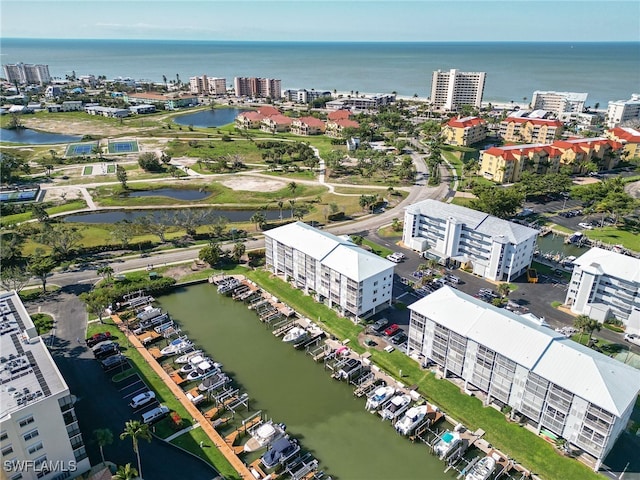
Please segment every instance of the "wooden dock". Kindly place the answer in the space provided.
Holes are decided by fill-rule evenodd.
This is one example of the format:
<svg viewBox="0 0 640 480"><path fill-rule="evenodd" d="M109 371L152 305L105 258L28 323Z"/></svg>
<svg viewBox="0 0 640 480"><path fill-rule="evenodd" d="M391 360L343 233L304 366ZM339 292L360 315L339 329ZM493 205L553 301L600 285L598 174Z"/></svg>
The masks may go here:
<svg viewBox="0 0 640 480"><path fill-rule="evenodd" d="M128 338L132 345L142 356L179 401L196 422L198 422L205 433L238 473L241 478L249 480L255 480L255 478L247 466L224 441L220 435L205 417L201 411L187 399L183 390L173 381L169 375L154 358L144 347L135 335L128 333ZM112 318L117 325L123 324L118 315L113 315Z"/></svg>
<svg viewBox="0 0 640 480"><path fill-rule="evenodd" d="M143 345L146 345L160 338L163 338L163 336L152 330L149 330L136 335L136 336Z"/></svg>
<svg viewBox="0 0 640 480"><path fill-rule="evenodd" d="M156 347L148 348L148 352L154 360L156 360L163 357L163 356L160 349ZM134 335L130 335L133 336L139 342L142 347L142 342L135 337Z"/></svg>

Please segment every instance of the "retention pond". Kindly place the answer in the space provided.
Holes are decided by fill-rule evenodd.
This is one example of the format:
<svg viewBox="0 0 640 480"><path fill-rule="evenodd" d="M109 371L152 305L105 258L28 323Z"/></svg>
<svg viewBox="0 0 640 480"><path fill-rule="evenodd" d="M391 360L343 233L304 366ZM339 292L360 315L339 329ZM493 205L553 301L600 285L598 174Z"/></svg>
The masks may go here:
<svg viewBox="0 0 640 480"><path fill-rule="evenodd" d="M159 305L181 324L183 331L217 361L223 363L223 370L232 377L235 383L249 394L251 411L262 410L277 422L285 422L289 433L300 441L301 446L319 459L322 468L335 479L421 479L440 480L455 478L454 472L444 473L446 465L431 454L427 446L420 442L414 444L397 434L389 422L383 422L378 415L367 413L364 408L365 400L354 397L352 387L332 379L329 372L303 352L294 349L274 336L243 303L218 295L215 288L208 283L179 289L158 299Z"/></svg>

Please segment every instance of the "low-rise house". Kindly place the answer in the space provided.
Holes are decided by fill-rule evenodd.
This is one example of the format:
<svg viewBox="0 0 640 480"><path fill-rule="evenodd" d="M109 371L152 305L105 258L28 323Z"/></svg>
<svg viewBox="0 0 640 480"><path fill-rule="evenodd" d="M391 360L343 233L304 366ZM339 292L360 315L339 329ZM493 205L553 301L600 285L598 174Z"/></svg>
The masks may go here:
<svg viewBox="0 0 640 480"><path fill-rule="evenodd" d="M595 138L576 138L554 142L553 146L561 151L561 165L565 165L570 167L574 173L583 173L586 164L591 163L598 165L599 170L609 170L615 167L620 159L620 155L623 150L623 144L610 139L602 137Z"/></svg>
<svg viewBox="0 0 640 480"><path fill-rule="evenodd" d="M480 164L480 172L486 178L499 183L511 183L519 181L522 173L526 171L543 174L548 173L558 173L561 157L561 151L552 145L538 144L525 144L523 145L511 145L491 148L482 152Z"/></svg>
<svg viewBox="0 0 640 480"><path fill-rule="evenodd" d="M198 100L197 96L189 94L172 93L170 94L146 93L136 93L132 94L127 94L123 97L125 102L125 103L136 104L163 104L166 110L175 110L181 108L196 106L198 105Z"/></svg>
<svg viewBox="0 0 640 480"><path fill-rule="evenodd" d="M156 109L155 105L149 104L145 104L141 105L132 105L128 107L130 111L134 114L146 114L155 113Z"/></svg>
<svg viewBox="0 0 640 480"><path fill-rule="evenodd" d="M106 117L115 118L122 118L130 116L130 111L127 109L122 109L113 107L91 106L85 106L85 112L91 115L101 115Z"/></svg>
<svg viewBox="0 0 640 480"><path fill-rule="evenodd" d="M295 134L302 135L316 135L324 133L326 126L325 122L317 118L309 116L305 116L307 117L302 117L293 119L291 126L291 132Z"/></svg>
<svg viewBox="0 0 640 480"><path fill-rule="evenodd" d="M617 127L605 132L608 138L620 143L623 145L623 155L626 151L626 159L639 158L640 156L640 130L629 127Z"/></svg>
<svg viewBox="0 0 640 480"><path fill-rule="evenodd" d="M345 129L358 129L360 125L356 121L344 118L340 118L335 120L328 120L326 126L326 134L329 136L339 138L343 137Z"/></svg>
<svg viewBox="0 0 640 480"><path fill-rule="evenodd" d="M265 116L256 111L250 111L244 112L236 116L235 120L235 124L237 128L244 129L255 129L260 128L260 125Z"/></svg>
<svg viewBox="0 0 640 480"><path fill-rule="evenodd" d="M351 111L347 109L339 109L337 110L333 110L329 112L327 116L327 120L332 121L343 119L350 119L353 115Z"/></svg>
<svg viewBox="0 0 640 480"><path fill-rule="evenodd" d="M63 112L76 111L82 111L83 109L83 102L81 101L63 101L61 107Z"/></svg>
<svg viewBox="0 0 640 480"><path fill-rule="evenodd" d="M462 118L453 118L443 127L442 132L444 142L451 145L462 146L468 146L480 142L486 138L487 134L486 121L478 117L470 116Z"/></svg>
<svg viewBox="0 0 640 480"><path fill-rule="evenodd" d="M506 142L533 143L552 143L562 132L563 125L561 121L552 119L524 117L508 117L501 122L499 136Z"/></svg>
<svg viewBox="0 0 640 480"><path fill-rule="evenodd" d="M293 119L284 115L280 114L264 117L261 123L261 130L271 133L285 132L290 130L293 122Z"/></svg>

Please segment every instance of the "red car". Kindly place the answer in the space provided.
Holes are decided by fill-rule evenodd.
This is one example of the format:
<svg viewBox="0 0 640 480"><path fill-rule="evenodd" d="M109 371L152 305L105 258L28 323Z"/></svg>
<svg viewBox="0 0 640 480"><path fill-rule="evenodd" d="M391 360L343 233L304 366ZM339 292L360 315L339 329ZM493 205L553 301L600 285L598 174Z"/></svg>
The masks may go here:
<svg viewBox="0 0 640 480"><path fill-rule="evenodd" d="M392 324L392 325L385 329L384 331L384 335L389 336L391 336L398 332L398 330L401 328L396 324Z"/></svg>
<svg viewBox="0 0 640 480"><path fill-rule="evenodd" d="M86 343L88 347L92 347L97 344L107 340L111 340L111 336L110 332L102 332L100 333L94 334L94 335L88 338L87 337Z"/></svg>

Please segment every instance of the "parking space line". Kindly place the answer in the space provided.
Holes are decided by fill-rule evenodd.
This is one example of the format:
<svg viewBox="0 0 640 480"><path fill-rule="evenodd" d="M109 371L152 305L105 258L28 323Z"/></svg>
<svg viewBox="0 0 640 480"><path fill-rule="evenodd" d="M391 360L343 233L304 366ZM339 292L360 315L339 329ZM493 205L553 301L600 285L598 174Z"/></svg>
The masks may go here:
<svg viewBox="0 0 640 480"><path fill-rule="evenodd" d="M133 392L125 395L123 395L123 399L125 399L128 397L132 397L140 393L142 393L149 390L146 384L143 383L145 382L141 382L142 384L142 386L138 388Z"/></svg>
<svg viewBox="0 0 640 480"><path fill-rule="evenodd" d="M128 378L137 378L137 380L135 380L129 383L125 386L121 388L118 389L118 391L122 391L130 387L136 383L142 381L138 374L137 373Z"/></svg>

